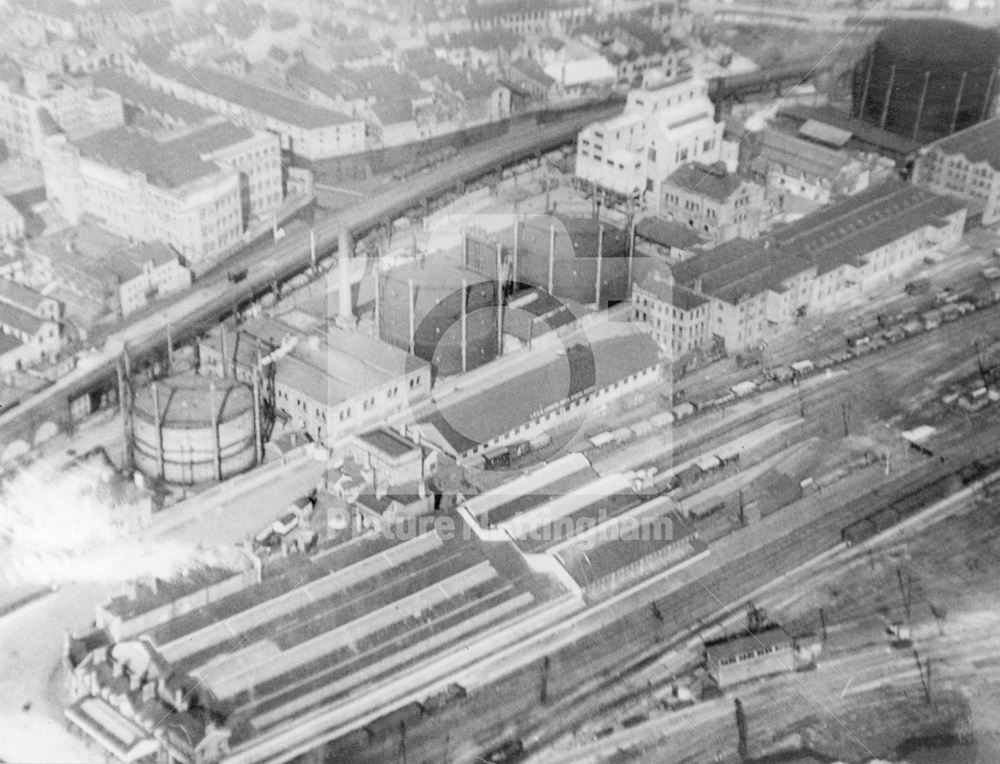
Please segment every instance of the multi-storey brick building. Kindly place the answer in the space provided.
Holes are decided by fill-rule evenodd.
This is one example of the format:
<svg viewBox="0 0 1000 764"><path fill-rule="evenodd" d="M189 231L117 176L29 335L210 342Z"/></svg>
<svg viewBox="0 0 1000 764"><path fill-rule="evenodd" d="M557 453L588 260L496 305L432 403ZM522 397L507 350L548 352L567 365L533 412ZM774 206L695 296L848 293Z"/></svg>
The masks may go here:
<svg viewBox="0 0 1000 764"><path fill-rule="evenodd" d="M670 221L680 222L715 243L720 243L737 237L754 238L759 234L764 206L764 188L749 180L727 172L724 164L704 165L696 162L680 166L662 183L663 197L660 208L660 215Z"/></svg>
<svg viewBox="0 0 1000 764"><path fill-rule="evenodd" d="M958 196L968 203L971 216L981 216L983 225L990 225L1000 220L1000 117L995 117L939 140L922 150L914 169L913 180L916 184L936 192Z"/></svg>
<svg viewBox="0 0 1000 764"><path fill-rule="evenodd" d="M50 139L43 163L47 193L64 216L76 223L84 213L93 215L112 233L138 241L161 241L174 247L193 267L211 262L219 252L240 241L248 215L264 212L281 201L280 169L274 135L258 134L223 121L159 139L129 128L107 131L70 145L61 135Z"/></svg>

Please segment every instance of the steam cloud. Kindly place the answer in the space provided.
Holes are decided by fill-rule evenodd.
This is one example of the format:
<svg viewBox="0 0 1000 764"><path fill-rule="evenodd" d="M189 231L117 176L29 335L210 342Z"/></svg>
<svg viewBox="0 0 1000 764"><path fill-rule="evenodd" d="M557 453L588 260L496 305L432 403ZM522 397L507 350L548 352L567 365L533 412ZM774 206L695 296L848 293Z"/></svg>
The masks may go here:
<svg viewBox="0 0 1000 764"><path fill-rule="evenodd" d="M108 583L124 582L153 576L167 580L194 568L206 565L236 567L236 550L210 550L166 538L146 539L130 528L129 515L133 512L128 491L115 491L113 472L101 466L86 464L59 471L35 466L18 473L0 488L0 584L56 586L75 582Z"/></svg>

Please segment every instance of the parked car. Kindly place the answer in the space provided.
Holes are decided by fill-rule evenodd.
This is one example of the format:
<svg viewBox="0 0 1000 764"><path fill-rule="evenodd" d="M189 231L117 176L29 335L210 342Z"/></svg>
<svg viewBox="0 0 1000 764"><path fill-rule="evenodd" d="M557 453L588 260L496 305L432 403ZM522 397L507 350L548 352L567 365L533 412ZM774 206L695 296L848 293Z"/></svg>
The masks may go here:
<svg viewBox="0 0 1000 764"><path fill-rule="evenodd" d="M272 528L275 533L283 536L289 533L299 525L299 516L294 512L288 512L273 523Z"/></svg>

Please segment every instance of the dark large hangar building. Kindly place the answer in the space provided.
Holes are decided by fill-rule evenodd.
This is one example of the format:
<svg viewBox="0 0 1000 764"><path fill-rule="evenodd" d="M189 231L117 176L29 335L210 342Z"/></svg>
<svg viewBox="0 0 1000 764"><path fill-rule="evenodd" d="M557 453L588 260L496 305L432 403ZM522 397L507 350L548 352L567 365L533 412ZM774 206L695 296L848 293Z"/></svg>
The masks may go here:
<svg viewBox="0 0 1000 764"><path fill-rule="evenodd" d="M589 218L554 215L535 214L526 216L518 231L517 282L542 288L558 298L584 304L599 302L602 307L628 298L628 236L626 232L609 224L601 224ZM597 295L597 277L600 269L600 296ZM505 242L505 249L512 248L512 243Z"/></svg>
<svg viewBox="0 0 1000 764"><path fill-rule="evenodd" d="M499 293L497 280L459 266L430 259L424 262L406 265L381 275L379 290L379 335L383 340L401 348L411 349L414 355L431 363L435 375L450 375L475 368L497 357L499 345Z"/></svg>
<svg viewBox="0 0 1000 764"><path fill-rule="evenodd" d="M901 22L885 28L854 68L852 86L853 112L864 121L921 143L927 143L973 125L992 115L998 87L997 66L1000 55L1000 36L997 32L952 21L932 19Z"/></svg>

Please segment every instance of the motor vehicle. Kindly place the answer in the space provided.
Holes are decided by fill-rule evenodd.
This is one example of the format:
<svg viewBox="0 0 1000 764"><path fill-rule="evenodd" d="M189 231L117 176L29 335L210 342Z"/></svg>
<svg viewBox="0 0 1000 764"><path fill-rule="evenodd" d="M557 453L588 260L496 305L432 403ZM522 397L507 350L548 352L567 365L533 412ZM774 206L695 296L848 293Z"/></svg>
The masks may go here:
<svg viewBox="0 0 1000 764"><path fill-rule="evenodd" d="M246 278L248 272L246 268L236 271L232 271L228 272L228 279L231 283L235 284L240 282Z"/></svg>
<svg viewBox="0 0 1000 764"><path fill-rule="evenodd" d="M904 290L907 295L912 295L923 294L929 291L930 287L930 280L926 278L922 278L909 282L905 285Z"/></svg>
<svg viewBox="0 0 1000 764"><path fill-rule="evenodd" d="M274 532L280 535L286 535L299 525L299 516L294 512L288 512L273 523L271 527Z"/></svg>

